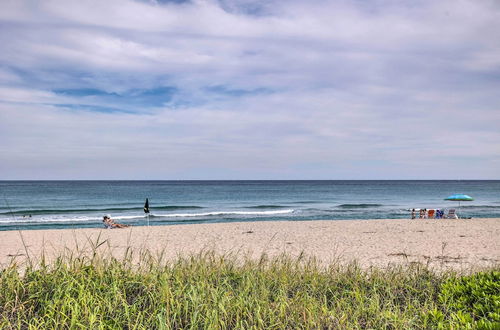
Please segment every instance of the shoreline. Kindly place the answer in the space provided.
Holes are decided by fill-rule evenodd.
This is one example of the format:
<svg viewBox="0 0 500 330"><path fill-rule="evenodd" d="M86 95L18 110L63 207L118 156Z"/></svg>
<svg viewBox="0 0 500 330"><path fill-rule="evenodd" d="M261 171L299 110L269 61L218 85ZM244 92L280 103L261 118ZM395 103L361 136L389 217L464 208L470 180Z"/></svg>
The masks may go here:
<svg viewBox="0 0 500 330"><path fill-rule="evenodd" d="M451 218L419 218L417 213L417 217L413 219L410 216L398 218L342 218L320 219L273 219L269 220L264 218L248 220L228 220L222 222L207 220L195 221L170 221L158 223L154 223L149 227L191 226L190 225L235 223L284 222L295 222L332 221L418 221L422 221L463 220L468 221L490 219L500 219L500 216L490 216L482 217L474 216L455 219ZM68 230L92 230L105 229L102 224L101 220L92 223L96 226L80 226L80 224L69 224L58 227L49 221L48 224L41 223L33 225L24 225L22 221L18 224L14 221L9 225L4 227L19 227L14 229L0 229L0 233L5 232L32 231ZM119 216L111 216L117 223L129 225L131 227L138 228L147 227L147 220L143 220L138 223L125 221Z"/></svg>
<svg viewBox="0 0 500 330"><path fill-rule="evenodd" d="M35 262L43 255L49 262L59 255L89 255L100 244L97 252L120 259L127 251L148 251L153 255L162 255L166 261L206 252L213 252L257 259L264 254L273 257L285 254L295 257L302 255L315 258L323 264L356 262L363 267L385 267L396 264L421 263L437 269L467 270L494 267L500 265L500 218L476 218L472 219L426 219L320 220L296 221L267 221L189 224L158 226L135 226L124 229L108 230L101 228L14 230L0 232L0 269L13 262L24 264L30 259Z"/></svg>

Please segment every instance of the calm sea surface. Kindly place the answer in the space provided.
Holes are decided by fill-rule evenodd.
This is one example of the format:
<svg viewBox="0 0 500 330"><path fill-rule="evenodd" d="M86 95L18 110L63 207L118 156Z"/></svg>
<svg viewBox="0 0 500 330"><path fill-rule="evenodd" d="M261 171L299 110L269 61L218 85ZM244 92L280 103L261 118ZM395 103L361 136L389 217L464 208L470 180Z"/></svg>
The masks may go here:
<svg viewBox="0 0 500 330"><path fill-rule="evenodd" d="M150 225L243 221L293 220L327 220L409 218L409 208L456 208L459 203L444 201L447 196L457 193L465 193L476 199L471 202L462 202L461 215L468 217L500 217L500 180L490 181L0 181L0 230L54 228L102 227L101 219L104 214L110 214L116 221L137 225L147 225L143 209L145 199L149 198L151 214Z"/></svg>

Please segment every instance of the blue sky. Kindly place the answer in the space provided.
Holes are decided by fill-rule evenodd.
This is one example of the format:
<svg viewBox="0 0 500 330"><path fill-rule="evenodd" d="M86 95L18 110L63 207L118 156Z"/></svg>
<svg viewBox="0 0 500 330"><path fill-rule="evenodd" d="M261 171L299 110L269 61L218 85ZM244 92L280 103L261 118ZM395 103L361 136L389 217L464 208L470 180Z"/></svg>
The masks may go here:
<svg viewBox="0 0 500 330"><path fill-rule="evenodd" d="M129 1L27 1L1 1L0 7L0 179L500 179L500 5L498 1L449 0L437 1L281 0Z"/></svg>

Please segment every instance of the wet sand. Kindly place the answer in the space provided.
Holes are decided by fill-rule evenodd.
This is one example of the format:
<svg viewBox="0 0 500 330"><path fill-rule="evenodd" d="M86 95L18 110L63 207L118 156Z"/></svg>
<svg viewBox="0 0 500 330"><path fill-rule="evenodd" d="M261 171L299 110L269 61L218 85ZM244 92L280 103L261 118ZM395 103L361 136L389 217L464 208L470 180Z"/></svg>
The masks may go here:
<svg viewBox="0 0 500 330"><path fill-rule="evenodd" d="M419 262L436 269L474 270L500 265L500 218L486 219L446 220L364 220L320 221L272 221L137 227L122 229L74 229L7 231L0 232L0 268L12 263L25 264L28 258L36 263L43 254L49 261L59 255L90 255L94 250L120 258L128 251L149 251L154 257L162 254L166 261L207 251L259 259L264 253L271 257L284 253L294 256L302 254L315 258L325 264L336 262L347 263L355 261L364 267L385 267L392 264Z"/></svg>

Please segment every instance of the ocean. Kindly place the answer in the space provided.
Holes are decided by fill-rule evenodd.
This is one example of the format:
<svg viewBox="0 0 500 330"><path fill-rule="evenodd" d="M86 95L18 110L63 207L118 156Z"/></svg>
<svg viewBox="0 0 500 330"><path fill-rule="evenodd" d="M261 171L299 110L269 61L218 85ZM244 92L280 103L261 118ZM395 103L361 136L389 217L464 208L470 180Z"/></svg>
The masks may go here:
<svg viewBox="0 0 500 330"><path fill-rule="evenodd" d="M147 225L148 220L143 211L145 199L149 199L150 210L149 225L158 225L249 221L269 221L374 219L399 219L410 218L410 208L433 208L444 209L457 208L458 203L443 200L448 196L457 193L465 193L476 199L471 202L462 202L460 216L473 218L500 217L500 180L488 181L336 181L0 181L0 230L102 227L102 216L109 213L115 221L135 225Z"/></svg>

